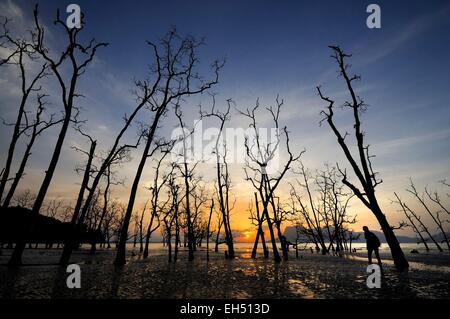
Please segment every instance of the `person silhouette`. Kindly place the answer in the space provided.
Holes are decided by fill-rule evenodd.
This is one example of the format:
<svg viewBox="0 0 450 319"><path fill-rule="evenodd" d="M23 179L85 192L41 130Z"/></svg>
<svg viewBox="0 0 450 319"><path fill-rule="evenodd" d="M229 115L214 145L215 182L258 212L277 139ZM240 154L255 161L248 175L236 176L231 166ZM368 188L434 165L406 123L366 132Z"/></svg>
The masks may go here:
<svg viewBox="0 0 450 319"><path fill-rule="evenodd" d="M368 263L372 265L372 254L374 251L378 262L378 264L381 268L382 265L381 260L379 253L380 242L378 238L373 232L369 231L369 229L367 226L363 226L364 236L366 240L367 245L368 257Z"/></svg>

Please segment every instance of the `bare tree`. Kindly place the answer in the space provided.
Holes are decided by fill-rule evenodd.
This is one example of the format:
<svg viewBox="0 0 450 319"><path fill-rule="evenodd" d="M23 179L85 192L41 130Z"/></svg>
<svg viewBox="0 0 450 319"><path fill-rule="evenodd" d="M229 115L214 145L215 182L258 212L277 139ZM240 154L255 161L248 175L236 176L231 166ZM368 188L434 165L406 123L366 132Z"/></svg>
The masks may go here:
<svg viewBox="0 0 450 319"><path fill-rule="evenodd" d="M158 229L160 225L159 210L160 193L166 183L173 177L172 175L174 168L173 164L170 172L161 176L161 166L166 157L170 152L171 148L171 144L170 146L162 149L161 151L161 155L156 161L155 171L152 185L149 189L151 193L150 202L151 205L150 210L150 217L146 232L145 239L145 243L143 255L143 259L148 257L149 246L150 240L152 233Z"/></svg>
<svg viewBox="0 0 450 319"><path fill-rule="evenodd" d="M255 259L256 257L257 249L259 241L260 239L263 248L263 252L264 258L268 258L269 256L269 251L268 251L265 239L265 235L263 229L263 225L265 220L265 216L262 216L260 213L258 197L257 192L254 192L255 202L255 207L256 215L253 211L252 207L253 207L251 202L250 205L251 205L249 209L250 214L250 218L253 225L257 226L257 233L251 255L251 258Z"/></svg>
<svg viewBox="0 0 450 319"><path fill-rule="evenodd" d="M426 251L430 251L427 243L420 230L414 221L414 217L423 227L423 223L420 221L420 217L416 215L413 213L408 213L407 207L406 206L401 200L399 196L394 191L394 194L397 199L396 203L400 206L409 223L405 222L404 223L411 227L413 229L414 233L418 235L421 241L424 245L426 249ZM442 250L438 244L436 243L440 251L442 251ZM426 231L424 231L429 233L425 226ZM429 238L432 238L431 234Z"/></svg>
<svg viewBox="0 0 450 319"><path fill-rule="evenodd" d="M279 123L279 117L281 108L283 102L277 95L276 102L276 107L271 106L266 108L272 118L276 133L275 141L264 141L259 133L259 129L257 125L256 114L259 107L259 100L257 100L254 108L238 112L250 120L249 126L253 132L254 141L251 143L248 136L245 137L245 146L247 158L246 165L244 169L246 176L246 180L251 182L253 186L259 193L263 209L262 213L267 223L271 239L274 260L277 262L281 261L277 247L273 224L277 225L277 217L274 206L272 201L272 216L269 215L269 205L275 196L275 191L286 173L290 168L291 163L297 161L304 152L294 156L290 149L289 133L286 127L280 130ZM269 176L268 169L273 162L273 160L279 150L282 137L282 133L284 133L286 150L289 155L281 170L278 171L276 175ZM288 260L288 252L284 238L278 228L278 238L281 244L284 259Z"/></svg>
<svg viewBox="0 0 450 319"><path fill-rule="evenodd" d="M42 119L41 117L45 109L44 106L46 104L42 99L47 96L43 94L38 94L37 98L38 104L36 112L34 121L31 123L29 123L27 113L28 112L24 111L25 124L23 128L23 132L27 135L29 134L30 137L21 161L20 162L18 169L12 181L11 185L3 202L2 207L8 207L13 197L19 183L21 179L24 175L25 170L28 160L31 155L31 151L36 140L39 135L44 131L48 129L57 124L61 123L62 119L55 119L52 113L47 120ZM31 132L27 133L28 130L31 130Z"/></svg>
<svg viewBox="0 0 450 319"><path fill-rule="evenodd" d="M218 212L217 217L217 227L215 243L215 247L214 251L217 253L219 250L219 245L225 243L225 241L222 241L220 236L222 227L223 225L223 220L220 212Z"/></svg>
<svg viewBox="0 0 450 319"><path fill-rule="evenodd" d="M442 200L437 191L432 192L430 191L425 187L425 192L428 198L441 209L443 209L441 210L449 215L450 215L450 209L444 206L444 204Z"/></svg>
<svg viewBox="0 0 450 319"><path fill-rule="evenodd" d="M116 185L123 185L123 180L117 180L114 176L114 172L112 171L112 167L108 167L105 173L105 184L103 192L103 199L102 208L94 215L96 219L94 223L91 227L92 233L93 235L91 239L91 246L90 253L94 254L96 250L96 246L99 236L102 232L103 224L107 217L111 191L111 186ZM78 223L83 222L79 220Z"/></svg>
<svg viewBox="0 0 450 319"><path fill-rule="evenodd" d="M314 213L309 213L307 206L304 203L299 193L297 192L295 187L291 183L290 197L291 195L291 208L295 213L296 219L296 224L300 226L296 229L308 238L315 246L317 251L321 251L320 245L322 248L322 254L323 252L323 246L320 240L317 235L318 231L316 230L317 226L312 215ZM297 208L297 204L299 204L300 208Z"/></svg>
<svg viewBox="0 0 450 319"><path fill-rule="evenodd" d="M64 265L69 263L70 257L75 244L76 237L78 230L80 210L82 206L85 192L88 188L89 181L92 170L93 161L97 144L97 141L95 140L89 135L83 132L79 126L77 130L80 134L88 139L90 143L89 151L85 151L76 147L74 147L75 150L84 154L87 156L87 161L84 170L83 178L81 183L73 213L71 220L71 229L64 243L64 248L60 260L60 264ZM82 172L82 169L76 168L77 173Z"/></svg>
<svg viewBox="0 0 450 319"><path fill-rule="evenodd" d="M325 227L320 211L319 204L314 200L313 195L313 191L311 188L309 181L311 177L309 171L307 171L302 163L300 163L300 173L302 177L303 181L301 183L298 179L297 182L298 186L302 187L306 191L308 200L308 204L306 204L298 194L297 194L293 185L291 185L291 194L297 201L300 206L300 211L304 218L307 223L307 228L310 232L311 237L314 238L314 242L320 246L322 254L326 254L328 252L325 241L326 239L323 233L323 228Z"/></svg>
<svg viewBox="0 0 450 319"><path fill-rule="evenodd" d="M141 213L140 216L138 223L139 235L139 247L140 253L142 253L144 249L144 220L147 207L148 203L149 200L147 200Z"/></svg>
<svg viewBox="0 0 450 319"><path fill-rule="evenodd" d="M131 187L129 199L122 230L123 234L127 232L141 176L147 160L151 156L150 149L154 141L155 134L161 118L164 117L170 105L177 105L183 97L190 96L201 93L209 89L214 85L218 83L218 73L223 64L216 61L212 66L214 76L213 80L207 82L203 81L201 76L196 71L198 63L196 55L196 51L200 44L192 37L181 38L173 29L166 37L161 40L161 45L163 48L163 52L160 56L157 45L148 42L155 50L157 68L155 72L158 78L162 79L162 83L158 83L157 87L148 105L150 110L154 115L147 129L145 137L146 141L138 167ZM123 236L121 236L115 261L115 264L126 264L125 253L126 243Z"/></svg>
<svg viewBox="0 0 450 319"><path fill-rule="evenodd" d="M190 261L194 260L195 242L194 230L193 223L193 218L191 210L191 197L192 193L191 186L194 176L193 177L195 169L199 162L192 163L194 164L189 166L188 159L188 150L187 141L193 133L195 128L190 131L187 129L185 124L183 120L183 115L178 104L175 109L175 114L178 120L181 130L182 134L181 139L182 146L181 150L181 154L175 154L182 157L182 164L177 166L180 171L182 177L184 181L184 212L186 224L187 237L188 253L188 260ZM186 241L186 235L185 238Z"/></svg>
<svg viewBox="0 0 450 319"><path fill-rule="evenodd" d="M225 112L221 112L215 109L215 96L212 95L213 102L211 111L208 113L201 112L202 119L203 118L213 117L219 120L219 131L216 138L213 152L216 156L216 191L218 199L219 209L222 215L223 226L225 233L225 240L227 245L229 258L233 259L235 255L234 251L233 238L230 221L230 191L231 183L228 169L227 156L227 146L223 134L225 123L230 120L230 110L232 101L227 99L227 108ZM209 226L208 228L208 235L209 233Z"/></svg>
<svg viewBox="0 0 450 319"><path fill-rule="evenodd" d="M54 174L69 126L73 120L73 112L77 110L74 104L76 97L80 96L76 89L79 77L85 73L87 67L92 61L98 49L107 45L106 43L97 43L92 39L86 46L78 41L78 36L84 26L84 19L80 28L74 28L70 29L60 17L58 9L54 25L61 26L67 35L68 45L58 57L52 57L44 42L44 29L39 21L38 6L36 5L34 12L34 16L35 28L32 32L34 50L45 60L57 80L62 92L62 102L64 110L64 116L51 159L38 193L32 211L36 216L39 212ZM23 236L17 243L9 262L10 265L17 265L21 264L21 259L25 245L27 239ZM65 80L62 70L66 65L66 60L70 66L70 80Z"/></svg>
<svg viewBox="0 0 450 319"><path fill-rule="evenodd" d="M170 173L167 185L169 189L169 196L172 200L171 223L174 223L174 227L175 235L174 233L175 241L175 245L173 261L177 263L180 241L180 230L181 226L179 209L181 201L183 200L183 196L179 197L180 188L176 181L176 177L173 171ZM170 262L170 255L169 260ZM169 238L170 240L170 235Z"/></svg>
<svg viewBox="0 0 450 319"><path fill-rule="evenodd" d="M190 194L192 198L192 207L191 212L192 224L193 250L196 251L197 247L201 247L203 239L206 237L207 231L207 223L206 219L204 215L204 210L209 197L203 184L201 178L192 179L192 186L190 189ZM228 251L226 251L225 254L226 258L229 258Z"/></svg>
<svg viewBox="0 0 450 319"><path fill-rule="evenodd" d="M13 133L10 142L6 158L6 162L0 181L0 204L3 197L4 191L9 178L12 163L16 146L21 135L25 132L22 121L26 114L25 108L29 97L32 92L42 90L36 85L40 80L48 75L47 70L48 64L43 62L39 71L35 74L31 74L31 70L28 69L29 61L38 61L36 49L30 39L22 38L13 38L10 34L8 27L8 20L6 17L1 26L2 28L0 36L0 47L8 49L10 54L4 58L0 60L0 66L14 65L19 69L21 85L20 86L21 94L16 121L12 124L13 128ZM3 207L7 207L8 205L3 204ZM11 200L12 195L9 200Z"/></svg>
<svg viewBox="0 0 450 319"><path fill-rule="evenodd" d="M207 243L206 245L207 261L209 261L209 242L211 235L210 227L211 225L211 221L214 209L214 197L212 197L211 200L209 218L208 216L207 232L206 237Z"/></svg>
<svg viewBox="0 0 450 319"><path fill-rule="evenodd" d="M440 181L440 182L442 185L447 187L450 188L450 183L449 185L445 179L443 180ZM450 193L445 194L450 198Z"/></svg>
<svg viewBox="0 0 450 319"><path fill-rule="evenodd" d="M360 113L366 109L366 105L362 99L355 93L353 86L353 82L361 78L357 75L349 76L348 73L349 66L344 60L352 55L344 53L340 47L336 46L330 46L333 52L333 57L337 62L339 70L339 74L344 79L348 93L351 97L351 100L344 103L344 107L350 108L353 112L354 128L354 132L357 143L357 151L359 155L355 158L346 142L347 132L343 135L337 127L334 121L334 107L335 101L323 95L320 87L317 87L318 94L323 101L328 103L327 110L321 111L324 116L323 121L326 121L337 138L338 143L343 151L357 178L362 187L362 190L348 180L346 171L339 169L343 177L342 181L376 217L384 234L391 251L395 266L399 270L407 270L409 266L395 234L387 219L378 203L375 193L375 189L382 181L377 178L372 166L371 160L372 156L369 153L369 145L364 145L364 133L361 128Z"/></svg>
<svg viewBox="0 0 450 319"><path fill-rule="evenodd" d="M13 205L31 209L34 202L36 198L36 194L32 193L30 189L23 190L25 191L20 192L14 196L12 200L13 204Z"/></svg>
<svg viewBox="0 0 450 319"><path fill-rule="evenodd" d="M446 231L444 228L444 222L441 218L439 212L432 212L430 207L429 206L425 201L424 195L421 196L415 186L411 178L410 183L410 188L406 190L415 197L414 198L421 204L421 205L432 219L437 226L441 233L443 237L443 242L445 242L447 246L449 251L450 251L450 245L449 240L447 236ZM431 194L425 187L425 193L431 198Z"/></svg>
<svg viewBox="0 0 450 319"><path fill-rule="evenodd" d="M337 169L334 167L330 167L327 163L324 170L319 171L316 173L315 182L319 195L318 211L325 223L325 227L327 231L327 235L329 242L327 252L329 252L330 248L336 253L344 249L343 244L343 234L345 234L347 225L356 223L356 217L350 218L347 213L347 208L350 200L353 196L347 194L343 191L344 185L338 182Z"/></svg>

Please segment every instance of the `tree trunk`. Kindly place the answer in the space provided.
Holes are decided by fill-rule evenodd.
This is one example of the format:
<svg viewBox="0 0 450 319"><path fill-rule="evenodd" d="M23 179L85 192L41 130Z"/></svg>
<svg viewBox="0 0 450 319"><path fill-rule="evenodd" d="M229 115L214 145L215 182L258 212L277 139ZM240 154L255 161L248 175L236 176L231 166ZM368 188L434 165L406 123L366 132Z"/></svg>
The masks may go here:
<svg viewBox="0 0 450 319"><path fill-rule="evenodd" d="M113 262L117 265L124 265L126 262L125 254L126 250L126 243L128 235L128 229L133 210L133 209L140 180L149 152L158 123L161 115L159 110L155 115L153 122L148 134L146 143L132 186L126 212L124 218L121 230L121 234L118 246L115 262Z"/></svg>
<svg viewBox="0 0 450 319"><path fill-rule="evenodd" d="M74 211L71 221L71 228L70 232L68 236L64 242L64 246L62 254L60 258L59 265L66 265L69 263L71 254L73 250L75 243L75 237L77 236L78 222L78 218L83 200L85 191L88 185L90 174L92 162L94 156L97 143L95 141L91 144L87 163L86 165L84 174Z"/></svg>
<svg viewBox="0 0 450 319"><path fill-rule="evenodd" d="M402 271L408 269L409 265L406 259L398 241L396 237L385 216L376 202L373 205L373 211L382 229L385 236L387 242L390 248L392 257L393 257L394 263L397 269Z"/></svg>
<svg viewBox="0 0 450 319"><path fill-rule="evenodd" d="M33 230L33 224L35 224L35 220L42 206L45 197L51 182L53 175L57 165L62 148L71 118L71 111L72 111L71 107L66 109L65 118L62 125L57 141L52 157L39 191L32 209L32 215L33 215L30 226L25 230L25 234L18 240L15 247L8 264L12 266L19 265L22 263L22 257L24 249L26 244L27 238Z"/></svg>

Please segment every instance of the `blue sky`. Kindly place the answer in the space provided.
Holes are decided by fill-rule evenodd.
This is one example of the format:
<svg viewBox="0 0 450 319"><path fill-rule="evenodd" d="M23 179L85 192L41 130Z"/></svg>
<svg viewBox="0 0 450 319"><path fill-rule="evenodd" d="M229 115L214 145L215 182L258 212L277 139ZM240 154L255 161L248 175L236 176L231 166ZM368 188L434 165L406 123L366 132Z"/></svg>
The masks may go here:
<svg viewBox="0 0 450 319"><path fill-rule="evenodd" d="M183 34L205 37L206 45L201 52L201 60L206 66L216 58L225 57L227 62L215 91L221 101L232 97L241 109L252 105L258 96L264 104L272 104L277 94L285 99L286 107L281 119L292 133L295 149L308 149L303 161L310 169L318 168L326 162L345 162L328 126L318 126L322 104L315 91L315 85L321 85L325 93L342 101L345 93L343 84L336 76L336 66L330 56L329 44L338 44L352 55L352 71L363 76L356 89L370 106L363 119L368 141L377 157L374 164L384 180L379 190L383 205L392 213L392 220L398 220L389 201L393 191L402 191L411 175L421 186L430 185L437 188L437 180L450 177L450 59L450 3L445 1L166 1L40 1L41 19L49 26L57 7L63 11L68 3L78 3L85 14L87 23L84 36L111 43L109 47L98 52L96 61L81 80L80 89L87 97L81 101L90 132L99 137L102 149L107 149L113 135L120 128L122 115L133 107L132 80L144 76L151 55L144 40L156 40L173 25ZM79 177L72 171L80 159L69 147L82 142L72 132L66 142L50 196L74 197ZM38 182L47 163L54 136L50 133L41 139L41 146L33 154L22 188ZM20 32L30 21L33 5L30 1L0 0L0 15L13 15L12 31ZM2 70L0 74L0 105L3 118L14 119L14 76ZM381 6L381 29L368 29L366 25L366 6L374 2ZM244 198L252 192L239 178L242 174L242 167L234 167L235 183ZM196 115L195 105L204 101L205 97L194 97L186 114L194 119ZM338 122L342 128L351 127L349 113L339 111ZM367 223L373 224L374 220L355 202L354 207ZM170 132L174 124L168 120L164 123L163 132ZM133 171L131 166L124 169L130 184ZM3 162L7 138L0 141ZM7 128L1 127L1 136L9 136ZM233 124L244 124L235 114ZM56 32L52 43L57 47L59 39ZM150 169L144 179L152 175ZM56 99L53 104L57 110L58 104Z"/></svg>

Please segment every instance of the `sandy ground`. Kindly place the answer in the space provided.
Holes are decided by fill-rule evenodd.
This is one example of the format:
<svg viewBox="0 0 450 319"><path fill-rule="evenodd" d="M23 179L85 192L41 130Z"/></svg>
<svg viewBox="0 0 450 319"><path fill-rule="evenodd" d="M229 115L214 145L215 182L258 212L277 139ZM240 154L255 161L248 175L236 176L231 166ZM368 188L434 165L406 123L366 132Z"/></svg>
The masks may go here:
<svg viewBox="0 0 450 319"><path fill-rule="evenodd" d="M249 251L241 251L235 260L225 260L221 253L210 252L210 262L206 261L205 250L197 251L195 261L188 263L186 253L182 252L177 264L168 264L166 255L161 251L153 252L148 259L142 260L137 251L129 251L129 262L123 267L113 266L114 250L99 250L95 256L90 256L86 250L81 250L74 253L72 261L78 263L81 268L81 289L68 289L66 285L67 271L57 265L60 250L31 249L25 251L24 260L28 265L13 269L5 266L11 252L5 249L0 257L0 297L5 298L446 298L450 298L450 253L407 255L412 264L409 273L398 273L386 254L383 255L384 272L381 289L369 289L366 285L366 260L362 252L343 257L318 255L303 251L297 260L293 251L290 260L277 264L272 261L259 258L255 260L249 259Z"/></svg>

